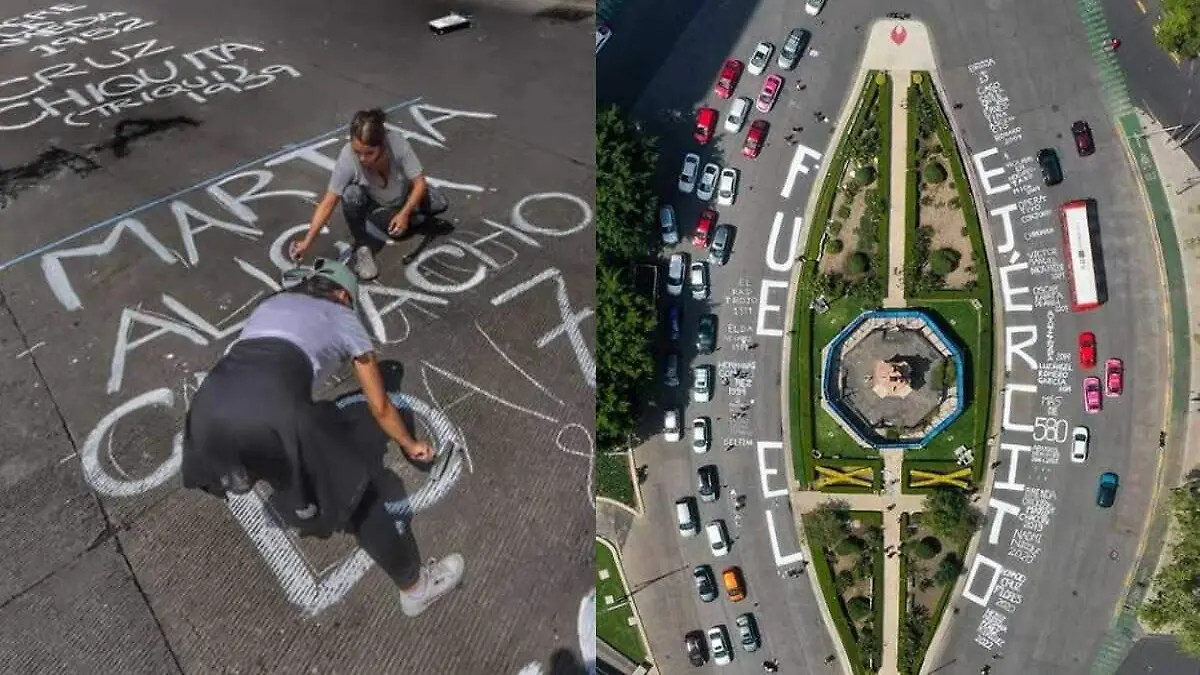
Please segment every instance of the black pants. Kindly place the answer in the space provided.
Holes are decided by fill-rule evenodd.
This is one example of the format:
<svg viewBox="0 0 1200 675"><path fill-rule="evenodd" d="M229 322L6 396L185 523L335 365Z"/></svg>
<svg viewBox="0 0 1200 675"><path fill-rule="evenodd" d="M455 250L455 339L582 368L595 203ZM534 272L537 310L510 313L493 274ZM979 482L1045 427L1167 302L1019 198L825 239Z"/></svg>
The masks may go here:
<svg viewBox="0 0 1200 675"><path fill-rule="evenodd" d="M420 577L421 562L418 547L407 520L398 524L396 520L385 508L385 499L375 486L370 486L352 520L351 532L356 535L359 545L399 587L406 588L416 584Z"/></svg>
<svg viewBox="0 0 1200 675"><path fill-rule="evenodd" d="M377 251L383 244L367 230L368 221L386 235L391 221L400 210L401 206L390 207L381 205L374 201L362 186L352 183L342 193L343 214L354 242L354 247L367 246ZM424 225L429 219L446 211L449 205L448 200L440 190L428 185L424 197L410 220L410 229Z"/></svg>

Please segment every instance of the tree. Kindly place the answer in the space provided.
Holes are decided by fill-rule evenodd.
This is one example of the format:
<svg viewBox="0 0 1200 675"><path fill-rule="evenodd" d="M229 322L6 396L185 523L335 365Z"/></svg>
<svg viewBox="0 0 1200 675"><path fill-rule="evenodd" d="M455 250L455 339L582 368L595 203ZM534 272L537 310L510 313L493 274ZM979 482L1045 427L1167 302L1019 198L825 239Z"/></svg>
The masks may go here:
<svg viewBox="0 0 1200 675"><path fill-rule="evenodd" d="M941 560L937 570L933 577L934 582L939 586L945 586L954 582L963 570L963 566L962 562L955 553L951 552L945 555Z"/></svg>
<svg viewBox="0 0 1200 675"><path fill-rule="evenodd" d="M844 249L844 244L843 240L839 238L835 238L829 242L829 249L832 254L836 254L841 253Z"/></svg>
<svg viewBox="0 0 1200 675"><path fill-rule="evenodd" d="M940 541L936 537L928 536L919 541L914 547L914 554L921 559L929 560L939 554L942 548Z"/></svg>
<svg viewBox="0 0 1200 675"><path fill-rule="evenodd" d="M841 540L835 547L835 552L839 555L847 556L862 552L865 546L865 542L861 539L852 535Z"/></svg>
<svg viewBox="0 0 1200 675"><path fill-rule="evenodd" d="M1174 491L1170 499L1170 503L1179 534L1171 548L1169 562L1161 567L1152 581L1150 598L1139 608L1139 615L1151 628L1157 630L1170 627L1177 637L1182 651L1200 657L1200 551L1200 499L1187 487Z"/></svg>
<svg viewBox="0 0 1200 675"><path fill-rule="evenodd" d="M856 596L847 600L847 610L850 617L856 621L865 618L871 614L871 603L870 599L864 596Z"/></svg>
<svg viewBox="0 0 1200 675"><path fill-rule="evenodd" d="M855 274L863 274L870 268L870 259L865 253L859 252L855 252L847 261L847 268L850 273Z"/></svg>
<svg viewBox="0 0 1200 675"><path fill-rule="evenodd" d="M927 495L925 499L925 510L922 516L922 523L926 525L936 534L955 542L965 541L977 530L983 521L983 515L976 507L972 506L966 493L956 488L939 488Z"/></svg>
<svg viewBox="0 0 1200 675"><path fill-rule="evenodd" d="M931 184L939 184L945 181L948 175L945 168L938 161L934 160L927 163L923 170L923 174L925 182Z"/></svg>
<svg viewBox="0 0 1200 675"><path fill-rule="evenodd" d="M856 169L855 174L855 181L862 186L868 186L875 182L876 176L876 172L873 166L867 165ZM847 216L842 217L848 217L848 213Z"/></svg>
<svg viewBox="0 0 1200 675"><path fill-rule="evenodd" d="M598 445L603 451L622 447L628 436L636 429L640 412L637 406L639 390L654 376L653 336L656 326L655 312L650 298L638 293L625 271L605 265L597 265L597 292L597 344L596 432Z"/></svg>
<svg viewBox="0 0 1200 675"><path fill-rule="evenodd" d="M962 256L957 250L949 248L942 248L933 252L930 258L930 268L933 274L945 277L957 269Z"/></svg>
<svg viewBox="0 0 1200 675"><path fill-rule="evenodd" d="M1160 48L1186 58L1192 58L1200 55L1200 0L1163 0L1160 11L1161 18L1155 29L1155 40Z"/></svg>
<svg viewBox="0 0 1200 675"><path fill-rule="evenodd" d="M837 543L845 534L847 524L849 520L849 506L845 501L831 500L821 504L811 512L804 516L805 532L812 546L816 548L827 548Z"/></svg>
<svg viewBox="0 0 1200 675"><path fill-rule="evenodd" d="M656 211L658 200L654 185L655 171L658 158L655 140L645 136L623 118L615 106L599 113L596 122L596 251L600 262L619 266L648 257L656 253L660 245Z"/></svg>

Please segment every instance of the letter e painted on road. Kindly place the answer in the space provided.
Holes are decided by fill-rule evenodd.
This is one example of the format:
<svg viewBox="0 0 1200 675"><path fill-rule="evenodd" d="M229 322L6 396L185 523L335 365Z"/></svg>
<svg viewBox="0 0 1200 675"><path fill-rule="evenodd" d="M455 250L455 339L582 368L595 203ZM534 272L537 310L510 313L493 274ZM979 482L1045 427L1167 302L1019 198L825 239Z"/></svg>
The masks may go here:
<svg viewBox="0 0 1200 675"><path fill-rule="evenodd" d="M988 170L984 168L983 160L994 155L999 154L999 150L995 147L972 155L972 161L983 185L985 193L990 196L1012 190L1012 186L1006 182L997 184L993 184L991 179L1006 173L1006 169L1002 166L1000 168Z"/></svg>
<svg viewBox="0 0 1200 675"><path fill-rule="evenodd" d="M766 451L768 448L774 450L782 450L783 446L782 442L775 441L769 442L759 441L757 444L757 454L760 471L762 492L764 500L776 497L785 497L789 494L786 485L782 488L773 490L769 488L768 481L769 477L780 474L778 468L767 468Z"/></svg>
<svg viewBox="0 0 1200 675"><path fill-rule="evenodd" d="M769 293L771 289L787 289L789 282L785 281L762 279L760 289L760 295L757 319L756 334L760 336L779 337L783 336L783 328L766 328L766 317L767 313L779 314L784 307L780 305L773 305L768 302Z"/></svg>
<svg viewBox="0 0 1200 675"><path fill-rule="evenodd" d="M1013 286L1009 275L1028 269L1028 264L1024 262L1019 262L1000 267L1000 282L1002 298L1005 312L1025 312L1032 311L1033 303L1017 303L1015 298L1020 295L1030 295L1030 288L1022 286Z"/></svg>
<svg viewBox="0 0 1200 675"><path fill-rule="evenodd" d="M963 588L962 597L983 607L987 606L991 595L1003 570L1003 566L979 553L975 558ZM986 592L981 596L974 594L972 590L978 572L981 567L988 567L991 571L991 578L988 582Z"/></svg>

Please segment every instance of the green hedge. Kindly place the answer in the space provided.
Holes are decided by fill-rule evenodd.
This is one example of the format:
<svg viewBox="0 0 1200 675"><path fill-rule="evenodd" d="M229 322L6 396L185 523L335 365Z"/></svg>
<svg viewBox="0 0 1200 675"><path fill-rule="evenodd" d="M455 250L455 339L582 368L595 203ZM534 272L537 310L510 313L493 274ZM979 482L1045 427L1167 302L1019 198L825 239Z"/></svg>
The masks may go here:
<svg viewBox="0 0 1200 675"><path fill-rule="evenodd" d="M791 356L788 377L790 417L789 432L797 480L806 487L813 479L811 450L814 446L815 432L813 378L808 376L813 350L812 313L809 307L813 299L808 291L798 290L795 296L793 334L791 340ZM826 224L830 218L839 182L848 160L847 149L849 140L860 130L878 86L873 72L868 72L849 127L841 136L830 161L820 189L808 239L805 244L801 276L817 272L821 238Z"/></svg>
<svg viewBox="0 0 1200 675"><path fill-rule="evenodd" d="M629 469L630 457L628 453L613 453L597 452L594 470L597 496L609 498L627 505L633 508L637 508L635 493L636 488L631 478Z"/></svg>
<svg viewBox="0 0 1200 675"><path fill-rule="evenodd" d="M897 196L891 194L890 174L891 170L891 128L893 81L890 75L884 74L884 82L878 88L878 96L876 100L878 125L880 130L880 148L878 160L878 171L877 184L887 197L888 209L879 225L878 245L876 252L876 271L883 276L883 285L886 297L890 266L889 253L889 230L891 205Z"/></svg>
<svg viewBox="0 0 1200 675"><path fill-rule="evenodd" d="M906 625L908 610L907 571L907 559L905 555L899 555L899 573L901 582L898 590L899 628L902 633L907 630ZM909 513L900 513L901 542L903 543L909 520ZM897 647L899 653L903 653L905 643L898 635L893 637L899 641ZM919 664L917 671L919 673Z"/></svg>

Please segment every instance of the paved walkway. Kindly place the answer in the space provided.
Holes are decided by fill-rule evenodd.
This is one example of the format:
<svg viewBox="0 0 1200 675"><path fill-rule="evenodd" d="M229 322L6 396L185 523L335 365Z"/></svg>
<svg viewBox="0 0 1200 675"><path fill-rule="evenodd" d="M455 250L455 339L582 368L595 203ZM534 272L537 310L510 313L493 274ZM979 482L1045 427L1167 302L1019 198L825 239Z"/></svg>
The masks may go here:
<svg viewBox="0 0 1200 675"><path fill-rule="evenodd" d="M890 181L888 240L888 274L887 293L882 305L886 308L901 308L906 306L904 276L906 233L907 176L909 169L907 162L907 143L908 125L907 100L911 71L901 70L891 70L892 81Z"/></svg>

